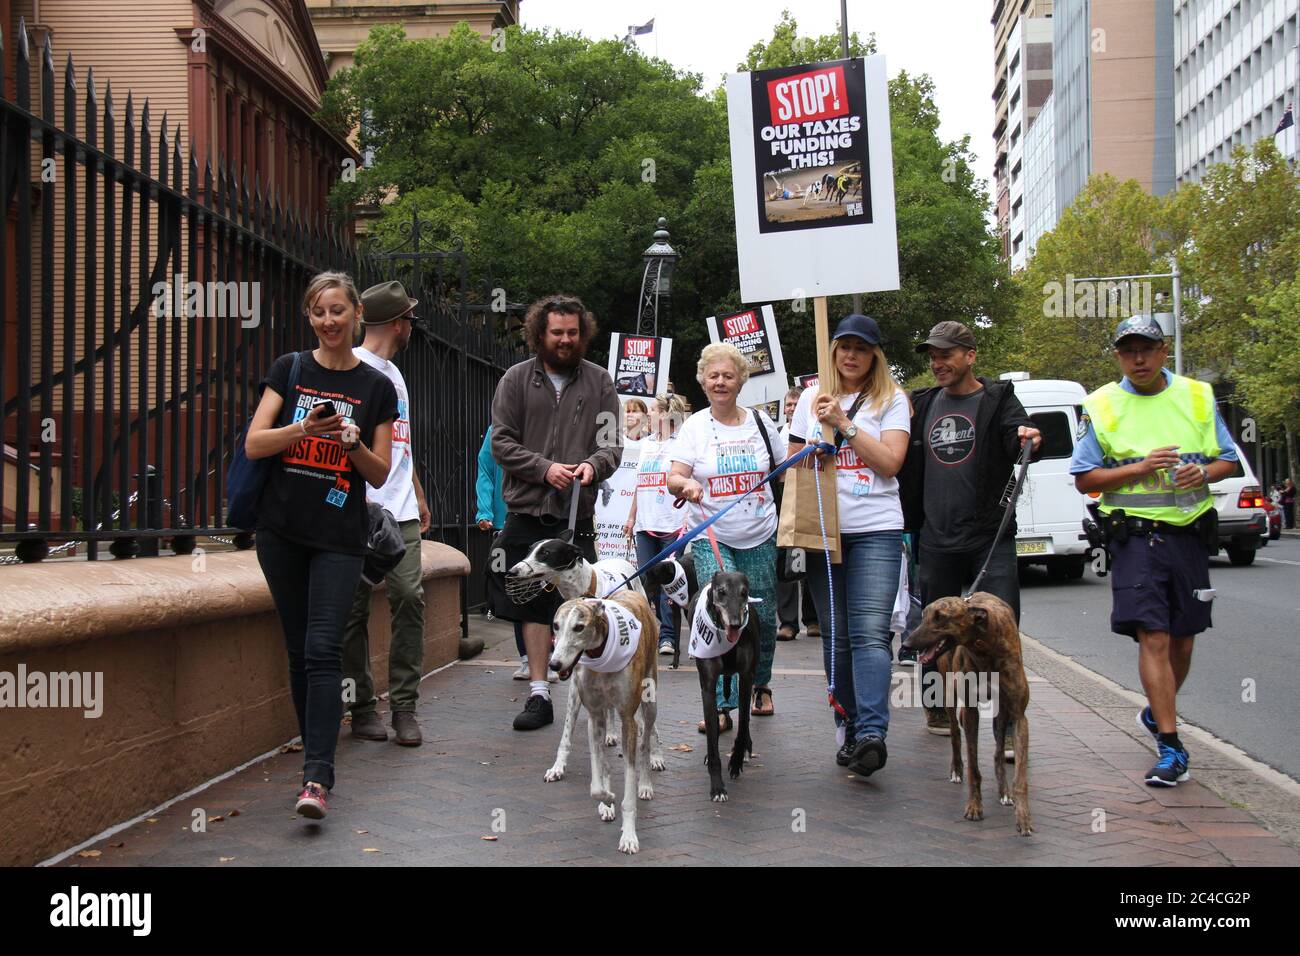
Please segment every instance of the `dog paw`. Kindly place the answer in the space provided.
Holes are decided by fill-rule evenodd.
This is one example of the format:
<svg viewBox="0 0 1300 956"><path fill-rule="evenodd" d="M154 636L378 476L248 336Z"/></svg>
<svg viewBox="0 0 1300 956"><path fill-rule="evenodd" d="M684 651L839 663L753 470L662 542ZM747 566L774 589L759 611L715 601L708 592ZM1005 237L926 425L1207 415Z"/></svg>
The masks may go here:
<svg viewBox="0 0 1300 956"><path fill-rule="evenodd" d="M956 771L950 772L949 781L951 783L957 784L962 782L962 777L961 773Z"/></svg>
<svg viewBox="0 0 1300 956"><path fill-rule="evenodd" d="M651 755L649 761L649 766L652 771L662 771L666 770L666 763L662 755Z"/></svg>
<svg viewBox="0 0 1300 956"><path fill-rule="evenodd" d="M726 802L728 798L727 792L725 786L711 788L711 800L714 802Z"/></svg>
<svg viewBox="0 0 1300 956"><path fill-rule="evenodd" d="M605 746L612 747L619 745L619 739L617 735L613 733L607 733L604 740Z"/></svg>
<svg viewBox="0 0 1300 956"><path fill-rule="evenodd" d="M744 758L743 754L737 754L733 753L729 761L728 768L731 779L738 779L744 769Z"/></svg>
<svg viewBox="0 0 1300 956"><path fill-rule="evenodd" d="M652 784L646 783L638 786L638 798L641 800L649 800L653 799L654 793L654 789Z"/></svg>
<svg viewBox="0 0 1300 956"><path fill-rule="evenodd" d="M1001 805L1006 806L1014 806L1014 799L1009 795L1002 795L999 801Z"/></svg>
<svg viewBox="0 0 1300 956"><path fill-rule="evenodd" d="M1033 828L1027 816L1023 821L1021 820L1017 820L1017 830L1021 836L1026 837L1033 835Z"/></svg>
<svg viewBox="0 0 1300 956"><path fill-rule="evenodd" d="M616 816L616 807L612 802L607 804L603 802L598 804L598 815L603 822L612 822Z"/></svg>
<svg viewBox="0 0 1300 956"><path fill-rule="evenodd" d="M565 766L557 764L546 771L544 775L545 782L555 782L563 779L565 771Z"/></svg>
<svg viewBox="0 0 1300 956"><path fill-rule="evenodd" d="M968 803L965 808L964 814L964 818L971 821L979 821L983 819L982 805L975 803Z"/></svg>
<svg viewBox="0 0 1300 956"><path fill-rule="evenodd" d="M636 854L639 850L639 842L634 832L624 832L621 836L618 848L620 852L628 854Z"/></svg>

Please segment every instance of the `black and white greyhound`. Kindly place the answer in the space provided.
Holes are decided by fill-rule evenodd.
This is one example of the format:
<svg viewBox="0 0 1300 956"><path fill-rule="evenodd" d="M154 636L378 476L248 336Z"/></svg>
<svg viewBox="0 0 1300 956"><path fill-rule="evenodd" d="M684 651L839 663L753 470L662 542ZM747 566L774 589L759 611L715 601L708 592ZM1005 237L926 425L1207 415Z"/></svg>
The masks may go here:
<svg viewBox="0 0 1300 956"><path fill-rule="evenodd" d="M546 587L554 588L565 601L587 597L605 597L615 586L635 573L636 566L624 559L605 559L592 564L572 542L572 531L565 530L559 537L539 541L524 558L505 572L505 591L514 600L525 603ZM605 722L605 742L608 747L617 745L618 717L611 712ZM636 577L629 586L644 597L645 589L640 579ZM570 693L568 707L572 711L580 705L576 694ZM566 728L571 723L566 719Z"/></svg>
<svg viewBox="0 0 1300 956"><path fill-rule="evenodd" d="M729 774L732 779L740 777L747 753L752 755L752 739L750 735L750 704L759 656L759 626L757 616L750 613L750 605L760 601L749 596L749 581L743 573L721 571L689 602L686 618L690 631L690 653L695 659L699 680L708 745L706 760L711 782L710 797L715 802L727 801L727 791L722 779L718 741L720 721L716 698L718 676L724 677L724 689L729 695L733 680L739 679L738 729L729 761Z"/></svg>

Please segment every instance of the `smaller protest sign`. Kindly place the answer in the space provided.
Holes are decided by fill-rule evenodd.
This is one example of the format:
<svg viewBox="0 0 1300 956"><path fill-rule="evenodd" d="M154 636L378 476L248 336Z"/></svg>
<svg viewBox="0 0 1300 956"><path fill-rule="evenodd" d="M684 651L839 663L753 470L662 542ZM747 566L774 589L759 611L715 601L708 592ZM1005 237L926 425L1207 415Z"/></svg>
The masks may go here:
<svg viewBox="0 0 1300 956"><path fill-rule="evenodd" d="M608 370L620 397L636 397L647 398L655 396L667 387L672 340L668 338L620 333L611 333Z"/></svg>
<svg viewBox="0 0 1300 956"><path fill-rule="evenodd" d="M782 401L787 387L787 378L774 314L771 304L722 316L711 317L707 320L712 342L724 342L735 346L749 363L750 375L739 396L739 403L747 407Z"/></svg>

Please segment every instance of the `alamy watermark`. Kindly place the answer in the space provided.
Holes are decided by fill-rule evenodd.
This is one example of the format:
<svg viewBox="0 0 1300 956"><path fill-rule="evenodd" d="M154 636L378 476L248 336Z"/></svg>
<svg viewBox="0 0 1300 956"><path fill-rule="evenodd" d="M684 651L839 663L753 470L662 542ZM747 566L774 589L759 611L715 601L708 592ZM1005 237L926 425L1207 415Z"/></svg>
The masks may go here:
<svg viewBox="0 0 1300 956"><path fill-rule="evenodd" d="M98 719L103 714L103 672L58 672L28 671L25 664L19 663L16 672L0 671L0 708L59 708L82 709L85 718Z"/></svg>
<svg viewBox="0 0 1300 956"><path fill-rule="evenodd" d="M257 328L260 324L261 282L186 281L182 274L178 273L169 281L157 281L152 288L154 317L239 319L243 328Z"/></svg>
<svg viewBox="0 0 1300 956"><path fill-rule="evenodd" d="M1043 287L1043 316L1050 318L1098 318L1119 319L1138 314L1152 315L1155 300L1151 281L1078 280L1071 274L1067 274L1064 283L1057 281L1046 282Z"/></svg>

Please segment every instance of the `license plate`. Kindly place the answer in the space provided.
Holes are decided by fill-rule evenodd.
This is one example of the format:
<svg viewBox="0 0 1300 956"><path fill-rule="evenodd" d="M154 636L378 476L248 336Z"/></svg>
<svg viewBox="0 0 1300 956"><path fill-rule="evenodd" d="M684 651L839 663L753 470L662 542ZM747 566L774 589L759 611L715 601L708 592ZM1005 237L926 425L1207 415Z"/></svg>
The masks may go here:
<svg viewBox="0 0 1300 956"><path fill-rule="evenodd" d="M1047 553L1047 541L1044 539L1032 539L1030 540L1018 540L1016 543L1016 551L1017 555L1043 554Z"/></svg>

